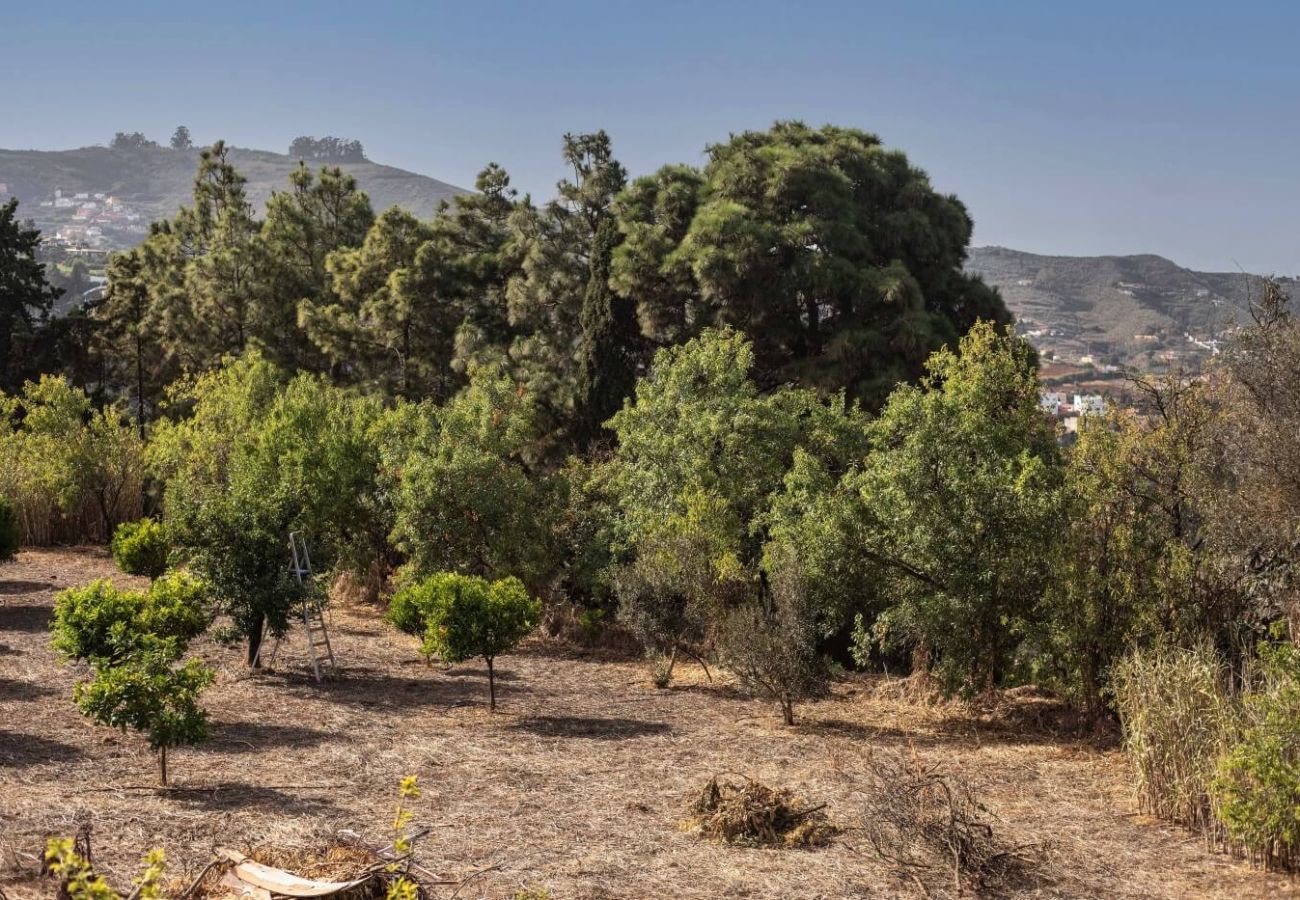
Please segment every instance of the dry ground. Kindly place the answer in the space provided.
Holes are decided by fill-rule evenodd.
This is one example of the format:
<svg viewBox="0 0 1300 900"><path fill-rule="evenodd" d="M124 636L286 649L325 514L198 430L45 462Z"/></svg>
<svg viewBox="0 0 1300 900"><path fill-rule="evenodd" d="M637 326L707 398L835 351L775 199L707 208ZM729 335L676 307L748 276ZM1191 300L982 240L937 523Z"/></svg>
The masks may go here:
<svg viewBox="0 0 1300 900"><path fill-rule="evenodd" d="M146 847L163 846L177 874L198 872L217 845L301 847L333 842L344 828L384 844L399 777L418 773L425 795L413 805L418 821L433 827L419 847L422 863L453 880L487 869L460 888L459 897L509 897L523 887L548 889L553 897L811 897L910 896L949 890L945 876L927 877L924 888L873 858L856 832L855 772L873 748L907 748L972 778L1014 842L1048 842L1046 864L1008 892L1021 896L1225 897L1300 896L1299 883L1250 870L1178 829L1136 817L1127 769L1117 751L1054 735L1032 718L1043 702L1024 697L997 717L891 699L891 684L877 677L840 682L830 700L802 709L802 724L785 730L769 703L742 698L726 683L710 685L691 667L672 690L654 690L639 662L535 642L499 661L501 710L488 714L485 675L479 665L426 669L413 640L393 633L369 608L335 608L332 634L345 677L319 686L304 674L302 638L289 641L276 672L248 677L238 649L205 644L198 650L220 673L206 697L215 728L209 745L175 751L170 763L176 790L154 790L155 762L138 737L90 725L69 699L82 669L60 665L48 645L47 625L56 590L114 572L102 550L28 551L0 569L0 891L14 898L50 892L31 872L45 836L92 823L95 861L116 885L126 885ZM700 842L676 827L690 801L710 775L740 772L822 803L846 832L829 847L812 851L739 849Z"/></svg>

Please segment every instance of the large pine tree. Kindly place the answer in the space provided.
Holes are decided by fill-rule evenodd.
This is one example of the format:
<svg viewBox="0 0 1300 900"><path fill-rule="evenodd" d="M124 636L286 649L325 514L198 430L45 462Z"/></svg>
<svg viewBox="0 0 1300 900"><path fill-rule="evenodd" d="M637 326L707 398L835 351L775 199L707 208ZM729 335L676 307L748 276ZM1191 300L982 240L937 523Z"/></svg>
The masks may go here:
<svg viewBox="0 0 1300 900"><path fill-rule="evenodd" d="M19 221L17 217L17 199L12 199L0 207L0 388L11 391L34 373L26 370L34 357L34 338L39 327L48 314L60 292L47 283L44 264L37 261L36 254L41 239L39 231Z"/></svg>

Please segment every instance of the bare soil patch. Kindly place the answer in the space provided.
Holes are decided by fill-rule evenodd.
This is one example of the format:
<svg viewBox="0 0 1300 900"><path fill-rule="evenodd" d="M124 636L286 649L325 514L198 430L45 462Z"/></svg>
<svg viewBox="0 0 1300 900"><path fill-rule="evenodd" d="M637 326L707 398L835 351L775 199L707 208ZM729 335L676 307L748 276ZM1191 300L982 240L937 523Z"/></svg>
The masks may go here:
<svg viewBox="0 0 1300 900"><path fill-rule="evenodd" d="M688 665L674 688L656 691L640 662L532 640L517 654L498 660L500 711L488 713L486 674L481 666L426 667L413 640L388 629L375 608L346 604L333 608L331 637L344 672L340 680L317 686L308 674L301 635L285 643L275 672L249 676L240 650L201 641L197 652L220 672L205 701L215 722L212 742L169 755L174 789L154 789L155 761L139 738L90 725L71 704L72 687L85 671L56 660L46 630L56 591L103 575L128 583L99 549L28 551L0 568L0 888L11 898L52 894L32 873L45 838L90 822L95 862L114 885L127 885L147 847L164 846L175 878L199 874L218 845L291 854L337 844L341 832L384 845L401 776L417 773L424 792L411 808L433 830L419 844L419 862L450 880L474 876L459 897L511 897L521 888L547 889L553 897L854 897L946 895L952 888L944 872L917 880L875 857L861 831L863 774L872 751L912 752L972 782L1008 842L1048 844L1045 863L1016 884L1017 897L1221 897L1300 896L1300 883L1249 869L1182 830L1136 816L1127 764L1106 743L1072 736L1051 714L1051 702L1028 692L1006 698L999 709L980 714L959 706L917 703L886 678L854 677L837 684L830 699L801 709L801 724L784 729L773 705L741 696L724 678L712 686ZM843 831L824 847L809 849L750 848L711 843L679 829L703 783L727 773L734 780L752 778L820 804ZM451 896L455 887L437 887L433 896Z"/></svg>

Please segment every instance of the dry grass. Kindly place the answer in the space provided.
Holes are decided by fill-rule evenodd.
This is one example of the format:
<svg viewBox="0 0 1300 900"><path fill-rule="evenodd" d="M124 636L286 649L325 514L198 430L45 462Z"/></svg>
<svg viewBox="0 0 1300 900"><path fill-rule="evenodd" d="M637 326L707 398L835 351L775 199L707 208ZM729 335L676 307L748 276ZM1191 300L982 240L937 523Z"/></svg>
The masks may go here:
<svg viewBox="0 0 1300 900"><path fill-rule="evenodd" d="M191 880L209 863L214 846L308 856L355 839L374 848L387 844L398 779L418 773L424 794L412 804L417 824L432 829L416 848L421 866L461 886L435 886L432 897L510 897L523 888L548 891L552 897L771 897L942 896L953 891L946 871L914 881L871 853L859 819L865 762L871 754L914 747L919 758L972 782L1010 845L1049 843L1053 852L1044 876L1024 891L1042 897L1211 897L1300 896L1297 883L1206 851L1199 838L1136 815L1130 771L1118 752L1070 735L1044 697L1011 697L999 709L980 709L895 698L882 678L852 678L836 684L828 700L801 708L801 725L784 729L773 704L744 698L716 672L714 685L689 666L673 689L655 690L643 661L537 641L498 662L501 710L488 713L485 671L478 665L426 668L413 640L391 632L371 606L342 604L334 610L332 637L345 677L318 687L304 671L304 642L296 636L281 651L280 671L248 677L239 650L201 643L197 649L220 673L205 699L215 726L209 745L173 752L174 790L154 789L154 761L139 739L87 724L70 701L72 687L82 671L59 665L48 645L47 624L56 589L113 573L105 554L97 551L25 551L0 574L0 740L0 889L12 899L50 895L51 887L35 878L36 857L48 834L72 834L80 822L92 823L95 862L114 884L127 885L147 847L164 846L176 880ZM816 851L722 846L684 833L676 826L702 783L719 772L738 772L819 802L844 833Z"/></svg>

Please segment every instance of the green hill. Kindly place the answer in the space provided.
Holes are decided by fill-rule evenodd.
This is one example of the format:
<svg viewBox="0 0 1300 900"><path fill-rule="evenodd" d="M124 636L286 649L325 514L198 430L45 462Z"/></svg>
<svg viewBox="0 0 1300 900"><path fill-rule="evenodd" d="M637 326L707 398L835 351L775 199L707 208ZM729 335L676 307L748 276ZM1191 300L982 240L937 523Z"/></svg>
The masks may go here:
<svg viewBox="0 0 1300 900"><path fill-rule="evenodd" d="M82 203L94 203L102 210L104 198L111 197L135 219L122 216L110 227L100 227L99 242L111 247L127 246L141 239L149 221L172 216L181 205L189 202L200 150L177 151L161 147L132 149L86 148L60 151L0 150L0 183L8 195L19 198L21 216L34 219L43 232L52 237L62 228L75 232L92 221L99 210L91 210L74 220ZM432 215L439 203L465 191L460 187L400 169L366 161L337 164L355 177L378 211L397 204L424 218ZM266 151L232 148L229 159L248 180L248 196L260 210L273 190L286 190L289 174L299 163L295 157ZM62 190L65 205L55 206L55 192ZM68 205L66 200L79 194L89 195Z"/></svg>
<svg viewBox="0 0 1300 900"><path fill-rule="evenodd" d="M1244 273L1209 273L1192 271L1156 255L1082 257L1044 256L998 247L984 247L971 250L966 269L998 287L1020 326L1047 358L1073 363L1090 357L1096 366L1115 365L1156 371L1172 365L1195 366L1211 352L1217 341L1247 317L1250 300L1260 294L1262 278Z"/></svg>

